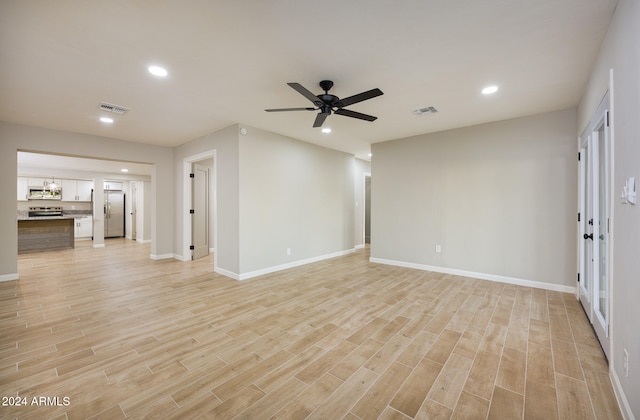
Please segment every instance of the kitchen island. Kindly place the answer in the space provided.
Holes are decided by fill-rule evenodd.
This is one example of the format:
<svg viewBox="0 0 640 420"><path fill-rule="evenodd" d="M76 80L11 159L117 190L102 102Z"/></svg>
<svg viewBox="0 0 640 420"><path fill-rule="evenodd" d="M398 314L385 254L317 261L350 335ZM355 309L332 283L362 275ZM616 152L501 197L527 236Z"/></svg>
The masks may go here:
<svg viewBox="0 0 640 420"><path fill-rule="evenodd" d="M33 252L74 248L74 218L66 216L58 216L54 217L31 217L18 219L18 254Z"/></svg>

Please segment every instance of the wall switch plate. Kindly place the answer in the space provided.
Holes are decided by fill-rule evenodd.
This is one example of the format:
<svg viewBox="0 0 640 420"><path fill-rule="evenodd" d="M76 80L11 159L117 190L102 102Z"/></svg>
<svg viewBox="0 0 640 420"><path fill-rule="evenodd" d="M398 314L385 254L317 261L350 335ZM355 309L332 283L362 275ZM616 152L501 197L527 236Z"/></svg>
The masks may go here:
<svg viewBox="0 0 640 420"><path fill-rule="evenodd" d="M623 369L625 374L625 378L629 376L629 362L628 353L626 349L623 349Z"/></svg>
<svg viewBox="0 0 640 420"><path fill-rule="evenodd" d="M289 256L291 255L291 248L287 248L286 251L286 255Z"/></svg>
<svg viewBox="0 0 640 420"><path fill-rule="evenodd" d="M625 184L623 187L623 192L621 197L623 204L630 204L635 205L637 196L636 189L635 177L631 177L625 180Z"/></svg>
<svg viewBox="0 0 640 420"><path fill-rule="evenodd" d="M436 253L440 253L442 249L441 247L442 246L438 244L438 245L435 246L435 251Z"/></svg>

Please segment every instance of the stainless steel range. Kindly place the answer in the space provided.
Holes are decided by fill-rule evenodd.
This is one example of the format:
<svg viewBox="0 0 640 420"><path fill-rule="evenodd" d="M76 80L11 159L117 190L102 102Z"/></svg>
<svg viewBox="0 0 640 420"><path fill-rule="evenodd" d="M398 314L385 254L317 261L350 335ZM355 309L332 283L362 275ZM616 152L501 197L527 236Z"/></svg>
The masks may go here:
<svg viewBox="0 0 640 420"><path fill-rule="evenodd" d="M51 217L62 216L62 207L29 207L28 216L31 217Z"/></svg>

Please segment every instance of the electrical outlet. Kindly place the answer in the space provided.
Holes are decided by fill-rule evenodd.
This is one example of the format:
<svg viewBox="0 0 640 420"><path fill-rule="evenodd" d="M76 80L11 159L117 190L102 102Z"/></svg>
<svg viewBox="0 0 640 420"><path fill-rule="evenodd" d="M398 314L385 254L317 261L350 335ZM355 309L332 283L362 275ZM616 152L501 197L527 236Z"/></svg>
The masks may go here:
<svg viewBox="0 0 640 420"><path fill-rule="evenodd" d="M623 349L623 369L625 374L625 378L629 376L629 360L628 353L626 349Z"/></svg>
<svg viewBox="0 0 640 420"><path fill-rule="evenodd" d="M289 256L291 255L291 248L287 248L286 251L286 255Z"/></svg>
<svg viewBox="0 0 640 420"><path fill-rule="evenodd" d="M440 253L442 249L441 245L437 244L439 245L435 245L435 251L436 253Z"/></svg>

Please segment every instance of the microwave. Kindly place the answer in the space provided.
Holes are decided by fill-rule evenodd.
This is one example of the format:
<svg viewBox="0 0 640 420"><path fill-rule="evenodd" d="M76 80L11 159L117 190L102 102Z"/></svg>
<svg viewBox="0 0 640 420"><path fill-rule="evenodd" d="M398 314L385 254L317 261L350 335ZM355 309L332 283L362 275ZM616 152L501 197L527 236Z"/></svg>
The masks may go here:
<svg viewBox="0 0 640 420"><path fill-rule="evenodd" d="M52 190L46 187L42 186L32 186L28 188L28 194L27 198L30 200L61 200L61 189Z"/></svg>

